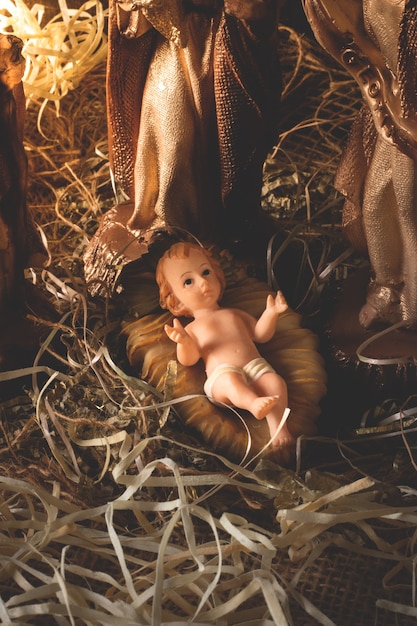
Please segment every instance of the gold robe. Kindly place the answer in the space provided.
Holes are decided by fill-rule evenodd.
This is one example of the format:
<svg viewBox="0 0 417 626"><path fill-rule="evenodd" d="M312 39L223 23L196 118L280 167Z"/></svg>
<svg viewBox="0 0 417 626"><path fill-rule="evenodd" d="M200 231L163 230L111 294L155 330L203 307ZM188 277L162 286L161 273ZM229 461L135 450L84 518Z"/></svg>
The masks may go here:
<svg viewBox="0 0 417 626"><path fill-rule="evenodd" d="M209 0L164 0L145 0L134 3L122 3L110 0L109 47L107 82L110 164L121 203L105 217L85 256L86 278L102 277L105 272L103 259L124 247L130 231L135 235L153 227L166 226L182 228L203 239L223 243L239 238L241 230L248 232L260 213L263 163L276 138L281 88L281 77L277 45L279 0L257 0L244 2Z"/></svg>
<svg viewBox="0 0 417 626"><path fill-rule="evenodd" d="M373 274L367 295L368 312L375 311L366 324L366 315L361 321L367 326L378 320L388 323L404 321L412 325L417 322L417 217L416 172L417 146L416 83L417 77L415 56L417 13L415 3L403 0L343 0L335 5L325 0L304 0L304 6L318 40L353 75L361 89L364 100L364 104L355 122L335 180L336 187L345 195L344 226L347 236L358 248L368 252Z"/></svg>

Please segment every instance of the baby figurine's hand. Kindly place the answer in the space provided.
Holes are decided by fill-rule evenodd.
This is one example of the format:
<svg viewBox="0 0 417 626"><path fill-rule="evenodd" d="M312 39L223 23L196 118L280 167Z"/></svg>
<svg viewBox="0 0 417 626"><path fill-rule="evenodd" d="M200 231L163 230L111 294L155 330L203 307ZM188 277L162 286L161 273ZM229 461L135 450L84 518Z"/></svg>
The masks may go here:
<svg viewBox="0 0 417 626"><path fill-rule="evenodd" d="M268 296L266 306L267 310L274 310L278 314L282 313L289 308L284 296L281 291L278 291L275 298L271 295Z"/></svg>
<svg viewBox="0 0 417 626"><path fill-rule="evenodd" d="M176 349L178 361L185 366L190 366L195 364L200 358L199 348L196 342L187 332L179 320L175 318L173 321L173 327L166 324L164 326L164 330L170 339L177 344Z"/></svg>
<svg viewBox="0 0 417 626"><path fill-rule="evenodd" d="M170 326L167 324L164 325L164 329L169 338L173 341L178 344L183 344L192 341L190 337L181 323L176 317L173 321L173 326Z"/></svg>

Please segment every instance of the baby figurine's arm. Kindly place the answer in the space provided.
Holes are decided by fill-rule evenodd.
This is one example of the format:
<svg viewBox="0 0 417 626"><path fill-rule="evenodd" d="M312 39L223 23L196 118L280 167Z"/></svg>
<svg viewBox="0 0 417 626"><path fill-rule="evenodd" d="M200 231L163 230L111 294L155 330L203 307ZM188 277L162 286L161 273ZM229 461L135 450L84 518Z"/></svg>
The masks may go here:
<svg viewBox="0 0 417 626"><path fill-rule="evenodd" d="M190 366L195 364L200 359L200 355L198 347L195 341L187 332L179 320L175 318L173 321L173 327L166 324L164 325L164 329L169 338L177 344L177 358L180 363L185 366Z"/></svg>
<svg viewBox="0 0 417 626"><path fill-rule="evenodd" d="M287 309L288 305L281 291L278 291L275 298L271 295L268 295L265 310L257 321L254 330L254 341L258 343L263 343L269 341L274 335L276 327L276 321L279 315Z"/></svg>

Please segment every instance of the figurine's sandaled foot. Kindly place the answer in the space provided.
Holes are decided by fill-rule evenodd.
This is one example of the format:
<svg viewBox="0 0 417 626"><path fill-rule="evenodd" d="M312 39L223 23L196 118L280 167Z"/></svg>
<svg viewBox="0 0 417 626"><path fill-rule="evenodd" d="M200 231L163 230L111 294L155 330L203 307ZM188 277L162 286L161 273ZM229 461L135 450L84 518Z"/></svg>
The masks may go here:
<svg viewBox="0 0 417 626"><path fill-rule="evenodd" d="M359 313L359 322L362 327L366 329L370 328L377 323L382 321L379 316L378 311L373 306L367 303L363 305Z"/></svg>
<svg viewBox="0 0 417 626"><path fill-rule="evenodd" d="M388 285L381 284L372 279L368 288L366 302L362 307L359 314L359 321L362 327L366 329L382 328L401 321L402 317L401 296L402 284Z"/></svg>

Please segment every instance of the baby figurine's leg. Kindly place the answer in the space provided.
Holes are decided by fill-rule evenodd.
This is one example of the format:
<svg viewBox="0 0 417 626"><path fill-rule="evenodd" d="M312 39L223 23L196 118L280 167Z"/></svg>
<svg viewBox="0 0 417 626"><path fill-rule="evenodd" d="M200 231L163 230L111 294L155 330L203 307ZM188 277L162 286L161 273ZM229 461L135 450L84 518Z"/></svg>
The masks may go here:
<svg viewBox="0 0 417 626"><path fill-rule="evenodd" d="M256 419L261 419L267 416L275 404L280 401L279 397L272 395L264 395L260 396L252 386L247 383L243 373L236 371L226 371L217 377L212 386L211 395L214 400L229 405L246 410L253 414Z"/></svg>
<svg viewBox="0 0 417 626"><path fill-rule="evenodd" d="M271 437L271 445L276 448L294 448L294 439L290 433L285 423L281 426L282 419L285 410L288 406L288 396L286 383L283 378L276 373L268 372L263 375L253 382L253 386L254 390L258 396L264 396L268 395L277 398L277 402L272 406L266 415Z"/></svg>

